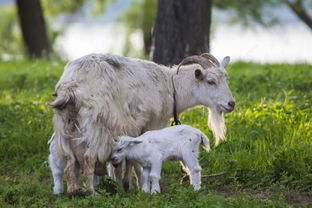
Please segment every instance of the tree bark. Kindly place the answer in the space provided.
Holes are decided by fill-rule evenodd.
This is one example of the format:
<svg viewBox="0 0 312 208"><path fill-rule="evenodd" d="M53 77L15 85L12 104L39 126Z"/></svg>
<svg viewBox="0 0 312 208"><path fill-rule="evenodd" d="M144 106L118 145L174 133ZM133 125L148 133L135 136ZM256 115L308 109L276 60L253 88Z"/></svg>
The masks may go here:
<svg viewBox="0 0 312 208"><path fill-rule="evenodd" d="M50 44L48 40L45 22L41 5L39 0L16 0L16 3L18 12L19 20L22 32L23 39L27 49L28 55L32 58L36 58L50 55L51 49Z"/></svg>
<svg viewBox="0 0 312 208"><path fill-rule="evenodd" d="M293 1L286 0L286 3L288 6L297 16L299 18L312 30L312 19L304 8L302 0L297 0L293 2Z"/></svg>
<svg viewBox="0 0 312 208"><path fill-rule="evenodd" d="M211 20L211 14L212 0L158 0L158 8L153 37L153 61L161 64L168 65L177 64L186 56L200 54L205 52L209 52L209 39Z"/></svg>

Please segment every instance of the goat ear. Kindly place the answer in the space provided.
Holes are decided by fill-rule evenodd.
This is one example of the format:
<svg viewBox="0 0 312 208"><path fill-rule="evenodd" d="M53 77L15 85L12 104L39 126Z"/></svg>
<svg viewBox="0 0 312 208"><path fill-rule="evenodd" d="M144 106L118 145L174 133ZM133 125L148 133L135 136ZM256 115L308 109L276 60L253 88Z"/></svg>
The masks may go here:
<svg viewBox="0 0 312 208"><path fill-rule="evenodd" d="M203 80L204 77L202 71L200 69L196 69L194 73L195 73L195 78L199 80Z"/></svg>
<svg viewBox="0 0 312 208"><path fill-rule="evenodd" d="M228 65L230 61L230 57L229 56L225 56L227 57L223 57L225 58L223 59L221 64L224 68Z"/></svg>

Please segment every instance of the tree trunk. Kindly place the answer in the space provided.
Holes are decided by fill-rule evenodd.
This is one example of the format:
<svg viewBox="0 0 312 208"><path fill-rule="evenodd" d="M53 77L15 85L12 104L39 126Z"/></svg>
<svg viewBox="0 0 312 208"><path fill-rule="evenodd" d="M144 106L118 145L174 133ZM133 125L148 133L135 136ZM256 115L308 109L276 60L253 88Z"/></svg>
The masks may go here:
<svg viewBox="0 0 312 208"><path fill-rule="evenodd" d="M291 10L296 14L298 18L302 20L311 30L312 28L312 19L309 15L308 13L305 9L303 5L303 4L302 0L291 1L287 0L286 1L286 3Z"/></svg>
<svg viewBox="0 0 312 208"><path fill-rule="evenodd" d="M36 58L46 56L48 56L51 50L50 44L48 40L45 22L40 1L41 0L16 0L16 3L18 11L19 20L22 32L23 39L25 43L28 53L31 58Z"/></svg>
<svg viewBox="0 0 312 208"><path fill-rule="evenodd" d="M161 64L168 65L177 64L186 56L200 54L205 52L209 52L209 39L211 20L211 14L212 0L158 0L158 8L153 37L153 61Z"/></svg>

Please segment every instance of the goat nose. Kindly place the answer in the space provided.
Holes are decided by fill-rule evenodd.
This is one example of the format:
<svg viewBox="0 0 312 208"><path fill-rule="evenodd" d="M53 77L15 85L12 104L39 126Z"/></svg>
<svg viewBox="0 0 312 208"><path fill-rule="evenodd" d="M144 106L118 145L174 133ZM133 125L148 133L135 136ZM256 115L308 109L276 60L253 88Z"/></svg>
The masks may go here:
<svg viewBox="0 0 312 208"><path fill-rule="evenodd" d="M235 107L235 102L234 101L230 101L229 103L228 101L228 105L233 108Z"/></svg>

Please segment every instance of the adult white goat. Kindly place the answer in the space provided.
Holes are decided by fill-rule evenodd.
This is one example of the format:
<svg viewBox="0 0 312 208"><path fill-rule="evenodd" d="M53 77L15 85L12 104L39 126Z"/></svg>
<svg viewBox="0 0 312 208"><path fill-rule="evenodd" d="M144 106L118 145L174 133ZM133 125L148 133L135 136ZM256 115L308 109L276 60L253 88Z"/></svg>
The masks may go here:
<svg viewBox="0 0 312 208"><path fill-rule="evenodd" d="M159 130L149 131L138 137L120 136L118 142L114 145L111 158L113 163L118 164L124 159L133 160L139 163L143 168L143 185L142 187L143 191L150 193L160 193L160 188L159 181L161 173L162 163L168 161L181 161L191 180L190 181L194 188L194 190L199 190L201 187L201 168L198 161L199 149L199 145L202 144L206 151L210 150L209 140L204 133L199 130L186 125L175 126L166 128Z"/></svg>
<svg viewBox="0 0 312 208"><path fill-rule="evenodd" d="M146 61L114 55L91 54L73 61L67 65L61 78L56 86L56 98L50 105L55 109L54 122L56 143L62 156L66 162L65 173L68 186L68 192L73 192L78 189L77 177L75 176L76 160L70 145L70 139L77 138L88 145L84 157L84 172L87 177L87 189L94 194L93 180L95 163L99 162L105 164L111 153L114 138L121 135L138 136L146 131L165 127L171 117L193 106L202 105L209 107L209 126L215 135L215 144L219 144L219 140L224 138L225 129L223 113L231 112L234 108L235 103L227 83L227 74L224 68L230 61L230 57L225 57L220 65L216 58L209 54L187 57L177 66L170 68Z"/></svg>

